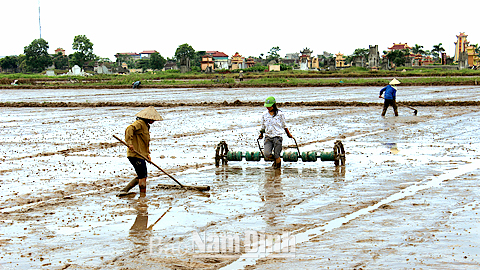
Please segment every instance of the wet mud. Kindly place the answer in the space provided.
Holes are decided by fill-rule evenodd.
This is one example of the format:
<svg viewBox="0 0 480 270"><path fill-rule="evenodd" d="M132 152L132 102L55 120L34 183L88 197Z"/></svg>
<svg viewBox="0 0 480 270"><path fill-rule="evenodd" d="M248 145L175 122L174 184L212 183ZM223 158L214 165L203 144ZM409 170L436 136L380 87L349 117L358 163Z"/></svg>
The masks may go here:
<svg viewBox="0 0 480 270"><path fill-rule="evenodd" d="M478 184L480 173L479 106L419 106L416 117L407 107L399 107L400 117L394 117L391 107L383 118L379 106L331 105L298 105L302 102L372 102L378 99L378 88L344 88L332 90L323 88L288 89L220 89L216 92L195 89L167 90L148 89L133 93L118 89L114 92L93 90L22 93L12 96L6 91L0 91L0 102L86 102L138 103L155 102L172 104L156 108L165 120L153 124L151 130L152 160L184 185L212 187L206 192L174 188L175 182L150 165L146 197L136 194L117 198L118 191L136 175L126 157L126 149L111 136L123 137L125 127L135 120L136 106L72 107L2 107L0 119L3 134L0 138L1 167L0 172L0 268L9 269L349 269L478 269L480 265L480 188ZM269 162L231 161L219 167L214 166L215 146L224 139L232 151L257 151L258 120L264 109L259 101L273 94L282 104L289 128L299 145L300 151L332 151L334 140L342 140L346 151L346 167L335 167L333 162L282 162L282 169L274 170ZM477 102L478 87L446 87L425 88L407 87L398 92L400 102ZM295 239L294 252L276 252L267 241L260 241L258 253L247 249L245 232L254 232L261 237L277 236L287 233ZM239 235L239 250L222 249L215 239ZM192 248L198 236L207 243L205 251ZM223 106L222 102L234 103L237 101L251 105ZM284 136L284 152L293 142ZM214 106L202 106L202 102L218 104Z"/></svg>

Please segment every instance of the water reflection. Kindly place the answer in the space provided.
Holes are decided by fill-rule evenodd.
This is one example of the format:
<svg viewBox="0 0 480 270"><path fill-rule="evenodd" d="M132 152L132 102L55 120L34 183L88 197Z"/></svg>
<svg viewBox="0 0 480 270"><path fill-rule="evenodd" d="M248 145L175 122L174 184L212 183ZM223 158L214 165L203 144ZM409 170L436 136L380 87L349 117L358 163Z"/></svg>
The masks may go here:
<svg viewBox="0 0 480 270"><path fill-rule="evenodd" d="M333 174L335 181L343 181L345 180L346 170L346 166L335 166Z"/></svg>
<svg viewBox="0 0 480 270"><path fill-rule="evenodd" d="M282 170L270 168L265 168L265 179L263 189L263 191L260 195L261 200L264 202L264 206L261 209L262 214L264 220L267 225L272 227L279 226L279 219L283 218L285 198L283 191L282 178Z"/></svg>
<svg viewBox="0 0 480 270"><path fill-rule="evenodd" d="M147 228L148 222L148 209L147 200L145 199L140 199L134 204L134 208L137 212L137 215L134 223L130 229L131 232L139 231L148 229Z"/></svg>
<svg viewBox="0 0 480 270"><path fill-rule="evenodd" d="M393 154L398 154L400 150L398 148L397 143L383 143L390 151Z"/></svg>

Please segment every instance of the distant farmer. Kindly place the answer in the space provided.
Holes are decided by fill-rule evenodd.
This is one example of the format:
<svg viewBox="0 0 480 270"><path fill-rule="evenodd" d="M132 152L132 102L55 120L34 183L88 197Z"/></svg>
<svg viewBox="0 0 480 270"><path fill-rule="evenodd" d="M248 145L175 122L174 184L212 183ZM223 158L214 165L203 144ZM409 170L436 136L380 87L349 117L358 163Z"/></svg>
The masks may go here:
<svg viewBox="0 0 480 270"><path fill-rule="evenodd" d="M139 88L139 87L141 83L141 81L136 81L132 83L133 89Z"/></svg>
<svg viewBox="0 0 480 270"><path fill-rule="evenodd" d="M263 106L267 108L267 111L263 113L261 120L261 128L260 132L259 139L262 139L265 133L264 148L265 161L274 161L272 166L276 169L281 169L281 161L280 154L282 150L283 133L285 132L289 138L293 138L293 137L286 126L286 122L284 114L277 108L276 101L274 97L268 97L265 102Z"/></svg>
<svg viewBox="0 0 480 270"><path fill-rule="evenodd" d="M138 184L141 195L146 193L146 187L147 171L146 160L142 157L146 157L150 162L151 160L149 147L150 137L150 132L149 134L150 125L156 121L164 120L152 105L136 114L137 118L136 121L127 127L125 133L125 141L128 146L127 157L136 171L137 177L130 182L126 187L122 189L120 195L128 193L129 190Z"/></svg>
<svg viewBox="0 0 480 270"><path fill-rule="evenodd" d="M385 93L383 110L381 116L385 116L387 110L389 106L392 106L394 111L395 116L398 116L398 114L396 102L396 94L397 88L396 90L396 85L400 84L400 83L395 77L386 87L382 88L379 94L379 98L382 98L382 94Z"/></svg>
<svg viewBox="0 0 480 270"><path fill-rule="evenodd" d="M243 71L242 69L239 73L239 80L242 81L243 81L244 73L243 75Z"/></svg>

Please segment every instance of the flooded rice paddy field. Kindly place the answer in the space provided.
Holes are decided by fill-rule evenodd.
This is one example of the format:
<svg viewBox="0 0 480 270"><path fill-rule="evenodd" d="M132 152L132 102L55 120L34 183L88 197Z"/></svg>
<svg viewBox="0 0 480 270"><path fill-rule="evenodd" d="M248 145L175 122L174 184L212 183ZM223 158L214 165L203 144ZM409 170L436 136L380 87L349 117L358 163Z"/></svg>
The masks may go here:
<svg viewBox="0 0 480 270"><path fill-rule="evenodd" d="M218 168L214 166L215 147L223 139L233 151L257 151L258 121L265 108L258 107L182 107L157 108L164 120L153 124L151 130L152 160L184 185L210 185L211 191L203 192L159 188L159 184L175 183L150 164L146 198L137 194L120 198L116 194L135 174L126 157L126 149L111 136L123 136L126 126L136 120L134 116L141 108L115 107L85 108L1 108L0 168L0 269L289 269L478 269L480 265L480 170L479 107L418 107L418 115L414 116L411 109L399 107L400 117L394 117L390 107L386 118L380 117L381 107L296 107L280 108L286 115L289 128L299 144L300 151L331 151L335 140L342 140L347 153L345 167L335 167L333 162L282 162L282 170L272 170L270 162L231 162ZM67 102L126 101L200 102L260 101L273 94L279 102L337 100L373 102L378 99L378 88L343 88L261 89L220 89L60 90L23 90L12 95L10 91L0 89L0 101ZM237 253L217 247L216 237L239 236L243 246L246 232L255 232L258 237L287 234L295 240L294 251L287 253L269 251L269 246L255 254L243 247ZM412 101L447 100L477 100L479 87L399 87L398 99ZM207 244L205 252L193 248L197 235ZM285 136L284 145L294 142Z"/></svg>

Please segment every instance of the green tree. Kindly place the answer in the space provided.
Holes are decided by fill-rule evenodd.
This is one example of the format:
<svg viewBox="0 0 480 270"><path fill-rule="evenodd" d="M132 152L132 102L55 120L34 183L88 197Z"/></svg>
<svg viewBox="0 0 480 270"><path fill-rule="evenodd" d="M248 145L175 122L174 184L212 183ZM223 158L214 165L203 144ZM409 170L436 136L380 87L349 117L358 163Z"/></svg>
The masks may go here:
<svg viewBox="0 0 480 270"><path fill-rule="evenodd" d="M443 47L442 48L442 43L437 44L439 45L434 45L432 50L431 51L431 52L435 59L439 59L440 54L445 51Z"/></svg>
<svg viewBox="0 0 480 270"><path fill-rule="evenodd" d="M368 58L369 50L370 49L361 48L357 48L352 55L347 56L344 60L348 63L352 63L351 62L358 58L362 60L362 62L366 63L366 59Z"/></svg>
<svg viewBox="0 0 480 270"><path fill-rule="evenodd" d="M406 61L406 56L410 55L410 53L408 49L402 49L404 50L399 50L389 51L386 55L389 61L395 64L395 66L404 66Z"/></svg>
<svg viewBox="0 0 480 270"><path fill-rule="evenodd" d="M280 56L278 52L282 49L279 48L279 46L275 46L277 47L272 47L268 53L267 60L268 62L273 60L278 62L278 61L280 58Z"/></svg>
<svg viewBox="0 0 480 270"><path fill-rule="evenodd" d="M24 47L24 52L26 57L25 62L26 67L27 71L31 71L40 72L52 64L52 60L50 55L48 53L48 49L49 47L48 42L41 38L40 39L36 39L32 41L30 45Z"/></svg>
<svg viewBox="0 0 480 270"><path fill-rule="evenodd" d="M190 63L191 67L198 67L199 69L201 68L201 64L202 58L206 53L206 51L196 51L194 56Z"/></svg>
<svg viewBox="0 0 480 270"><path fill-rule="evenodd" d="M478 43L476 44L471 45L474 47L474 50L477 55L480 54L480 48Z"/></svg>
<svg viewBox="0 0 480 270"><path fill-rule="evenodd" d="M190 60L194 58L195 56L195 51L192 46L186 43L181 45L176 49L175 56L180 65L185 65L189 67Z"/></svg>
<svg viewBox="0 0 480 270"><path fill-rule="evenodd" d="M421 46L417 44L415 44L415 45L412 49L412 53L414 54L418 54L425 55L425 51L423 50L423 46Z"/></svg>
<svg viewBox="0 0 480 270"><path fill-rule="evenodd" d="M149 66L154 70L160 70L164 67L166 62L165 58L161 56L158 52L156 52L150 55Z"/></svg>
<svg viewBox="0 0 480 270"><path fill-rule="evenodd" d="M7 56L1 59L0 60L0 67L4 70L9 70L13 72L15 71L15 70L18 66L18 61L17 56Z"/></svg>
<svg viewBox="0 0 480 270"><path fill-rule="evenodd" d="M73 55L72 58L72 64L75 65L75 64L81 66L79 67L83 67L90 61L96 60L96 56L93 52L93 43L84 35L78 35L74 37L74 41L72 45L72 49L76 51Z"/></svg>
<svg viewBox="0 0 480 270"><path fill-rule="evenodd" d="M286 64L281 63L280 65L280 69L281 71L288 70L292 70L293 68L293 67Z"/></svg>
<svg viewBox="0 0 480 270"><path fill-rule="evenodd" d="M146 69L150 68L150 60L146 59L140 59L135 62L136 66L136 68L142 69L142 72L145 72Z"/></svg>
<svg viewBox="0 0 480 270"><path fill-rule="evenodd" d="M69 65L69 61L67 56L62 54L63 53L59 52L53 57L53 62L55 66L55 68L60 69L68 69Z"/></svg>

